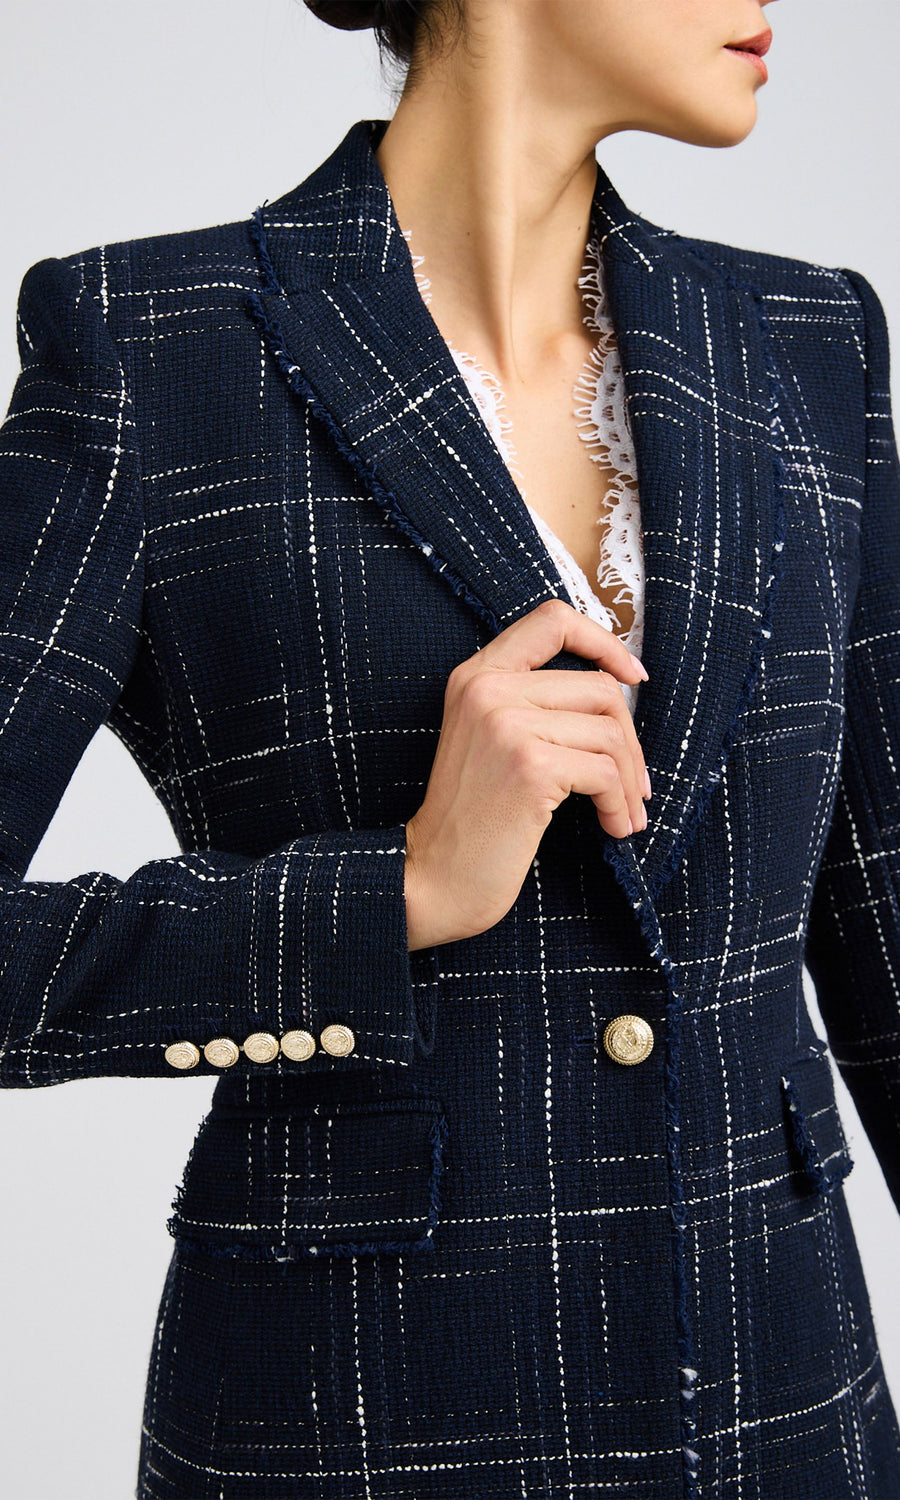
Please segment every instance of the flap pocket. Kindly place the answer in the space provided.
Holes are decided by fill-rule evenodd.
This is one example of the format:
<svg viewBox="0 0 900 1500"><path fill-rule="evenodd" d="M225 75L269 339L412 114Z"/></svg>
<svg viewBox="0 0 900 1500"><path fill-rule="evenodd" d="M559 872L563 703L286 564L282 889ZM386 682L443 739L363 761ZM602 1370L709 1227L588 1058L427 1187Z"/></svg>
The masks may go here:
<svg viewBox="0 0 900 1500"><path fill-rule="evenodd" d="M430 1248L439 1210L439 1190L447 1125L441 1102L423 1097L312 1103L271 1111L214 1108L201 1123L167 1227L175 1239L193 1241L206 1250L259 1259L291 1260L303 1255L402 1253Z"/></svg>
<svg viewBox="0 0 900 1500"><path fill-rule="evenodd" d="M785 1116L790 1152L804 1191L812 1190L820 1194L828 1194L844 1179L853 1166L836 1101L833 1078L825 1044L820 1042L795 1055L782 1079Z"/></svg>

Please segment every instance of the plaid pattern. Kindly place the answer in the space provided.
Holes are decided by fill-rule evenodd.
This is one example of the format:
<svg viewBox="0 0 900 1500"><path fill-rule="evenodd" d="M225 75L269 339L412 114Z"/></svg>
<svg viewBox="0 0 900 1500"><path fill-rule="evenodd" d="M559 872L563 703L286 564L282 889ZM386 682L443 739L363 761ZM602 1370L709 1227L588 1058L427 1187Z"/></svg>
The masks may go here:
<svg viewBox="0 0 900 1500"><path fill-rule="evenodd" d="M221 1076L173 1206L175 1245L152 1350L137 1494L144 1500L410 1500L727 1497L731 1500L897 1500L900 1441L841 1183L851 1164L835 1102L827 1045L812 1029L800 982L806 955L837 1057L898 1199L900 514L884 311L861 274L681 237L629 211L600 167L593 204L635 439L646 559L645 664L635 718L654 788L647 829L613 841L580 795L560 805L509 915L477 938L408 955L403 897L404 829L428 782L449 671L522 613L565 591L420 295L373 147L386 122L360 121L305 182L240 223L98 247L31 266L22 283L18 320L22 368L0 436L4 532L0 569L0 921L3 925L0 1083L31 1087L99 1074L165 1075L168 1042L344 1023L355 1031L351 1056L239 1063ZM171 816L183 851L120 880L92 871L66 883L26 882L23 874L87 742L105 721L132 752ZM624 1011L645 1016L657 1041L644 1064L621 1068L601 1047L606 1021ZM591 667L560 652L559 669Z"/></svg>

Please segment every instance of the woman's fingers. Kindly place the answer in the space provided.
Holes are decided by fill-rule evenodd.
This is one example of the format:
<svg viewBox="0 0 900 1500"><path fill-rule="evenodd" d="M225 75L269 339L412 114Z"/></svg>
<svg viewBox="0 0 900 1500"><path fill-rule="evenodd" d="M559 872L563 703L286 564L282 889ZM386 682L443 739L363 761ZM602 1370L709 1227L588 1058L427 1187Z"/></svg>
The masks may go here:
<svg viewBox="0 0 900 1500"><path fill-rule="evenodd" d="M558 743L607 751L615 754L634 831L644 828L647 820L644 807L646 767L644 757L620 683L608 672L593 673L549 671L515 672L489 668L454 678L449 695L463 706L470 723L497 712L507 720L506 734L521 735L523 742L530 736ZM543 726L543 721L556 719L556 727ZM522 711L530 709L536 717L530 717ZM626 815L623 833L628 832Z"/></svg>
<svg viewBox="0 0 900 1500"><path fill-rule="evenodd" d="M646 826L643 756L621 685L646 679L646 672L618 637L561 599L545 601L453 669L446 682L442 724L424 800L407 825L407 920L414 946L451 941L486 930L510 910L556 807L574 790L592 798L603 826L616 838ZM588 659L599 668L598 672L540 670L563 649Z"/></svg>
<svg viewBox="0 0 900 1500"><path fill-rule="evenodd" d="M556 750L555 766L558 774L564 779L566 792L572 791L584 793L595 803L603 825L609 833L616 837L625 837L629 832L628 824L633 818L623 782L619 760L614 753L599 753L573 748ZM643 826L641 819L633 824L636 829Z"/></svg>
<svg viewBox="0 0 900 1500"><path fill-rule="evenodd" d="M622 681L632 684L646 679L647 674L639 662L615 634L561 599L551 599L544 602L506 628L476 654L476 658L468 658L461 666L470 670L478 670L488 666L511 671L531 671L543 665L564 649L593 661Z"/></svg>
<svg viewBox="0 0 900 1500"><path fill-rule="evenodd" d="M633 684L647 678L646 670L613 633L561 599L545 601L506 629L475 655L458 664L447 683L451 695L474 692L482 709L503 702L507 689L511 700L525 698L544 707L571 707L585 713L609 715L619 723L633 762L633 774L622 768L633 828L647 826L643 801L646 796L647 769L621 685L623 681ZM539 670L563 648L590 658L600 668L597 674Z"/></svg>
<svg viewBox="0 0 900 1500"><path fill-rule="evenodd" d="M521 699L543 708L568 709L588 715L605 715L615 720L621 728L628 751L632 759L639 799L646 796L645 780L647 771L645 759L621 685L610 673L602 670L596 674L576 672L542 671L537 670L522 678ZM636 829L642 826L643 818L640 809L633 823Z"/></svg>
<svg viewBox="0 0 900 1500"><path fill-rule="evenodd" d="M638 772L626 733L619 720L609 715L594 715L576 712L537 710L523 710L520 720L523 734L529 734L559 746L609 757L614 761L622 789L627 821L630 815L635 831L646 826L646 811L644 805L643 771Z"/></svg>

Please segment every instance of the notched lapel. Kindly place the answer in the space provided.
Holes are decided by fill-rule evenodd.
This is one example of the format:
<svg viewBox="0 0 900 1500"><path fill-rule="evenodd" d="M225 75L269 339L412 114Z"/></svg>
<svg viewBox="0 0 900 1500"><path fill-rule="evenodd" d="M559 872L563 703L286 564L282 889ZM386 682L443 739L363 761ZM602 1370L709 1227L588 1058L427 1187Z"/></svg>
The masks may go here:
<svg viewBox="0 0 900 1500"><path fill-rule="evenodd" d="M600 167L591 215L600 235L610 312L615 326L637 463L645 560L644 662L650 678L639 690L634 724L654 783L647 828L622 841L608 837L594 820L605 857L636 907L649 902L678 866L722 770L758 673L781 549L777 390L759 293L706 260L701 249L629 212ZM316 412L372 493L446 581L496 633L545 599L567 593L421 295L373 146L375 122L359 121L329 159L299 187L253 219L265 284L248 305L293 391ZM592 669L586 660L560 652L553 665Z"/></svg>

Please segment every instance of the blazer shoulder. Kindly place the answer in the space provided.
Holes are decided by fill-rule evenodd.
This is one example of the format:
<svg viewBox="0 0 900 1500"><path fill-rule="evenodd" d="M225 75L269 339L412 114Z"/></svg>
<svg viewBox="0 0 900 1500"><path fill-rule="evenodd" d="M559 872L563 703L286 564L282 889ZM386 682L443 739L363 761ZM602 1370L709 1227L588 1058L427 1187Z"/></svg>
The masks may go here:
<svg viewBox="0 0 900 1500"><path fill-rule="evenodd" d="M26 269L21 288L30 296L44 295L44 287L70 272L101 308L113 339L128 341L155 320L191 311L224 314L242 304L249 292L258 291L261 283L260 267L248 227L251 217L216 225L166 232L92 245L80 250L45 258Z"/></svg>
<svg viewBox="0 0 900 1500"><path fill-rule="evenodd" d="M858 353L862 350L867 321L871 324L873 316L884 325L884 312L874 288L862 273L849 267L831 266L806 259L699 238L679 235L684 251L716 269L727 283L752 291L758 298L772 334L776 339L826 341L840 340Z"/></svg>
<svg viewBox="0 0 900 1500"><path fill-rule="evenodd" d="M704 240L697 236L679 234L678 238L685 250L713 266L725 277L756 287L764 296L794 297L805 302L818 299L830 306L835 300L851 308L859 304L855 289L847 276L846 266L823 266L817 261L806 261L795 255L778 255L771 251L756 251L741 245L728 245L720 240Z"/></svg>

